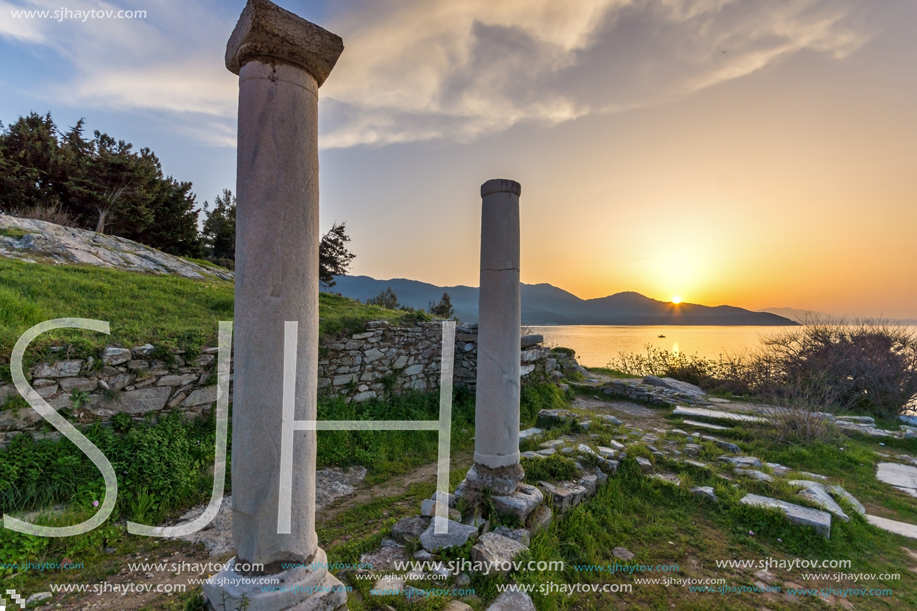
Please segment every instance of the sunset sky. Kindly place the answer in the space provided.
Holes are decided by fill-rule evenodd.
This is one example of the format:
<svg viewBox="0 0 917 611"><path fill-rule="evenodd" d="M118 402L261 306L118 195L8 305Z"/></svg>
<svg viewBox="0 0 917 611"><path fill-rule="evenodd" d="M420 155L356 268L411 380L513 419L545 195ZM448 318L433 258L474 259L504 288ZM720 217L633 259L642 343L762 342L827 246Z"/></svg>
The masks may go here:
<svg viewBox="0 0 917 611"><path fill-rule="evenodd" d="M320 93L322 226L346 220L356 257L352 272L380 278L405 277L443 285L478 285L480 184L491 177L513 178L522 184L522 281L551 283L586 299L632 289L657 299L758 308L784 306L847 315L917 318L917 39L917 2L905 0L342 0L321 2L281 0L280 5L344 37L345 52ZM235 128L237 80L223 65L224 46L245 2L0 0L0 119L6 125L24 113L50 111L62 128L85 116L88 126L156 151L167 173L192 182L200 203L235 185ZM143 9L146 19L14 19L11 9Z"/></svg>

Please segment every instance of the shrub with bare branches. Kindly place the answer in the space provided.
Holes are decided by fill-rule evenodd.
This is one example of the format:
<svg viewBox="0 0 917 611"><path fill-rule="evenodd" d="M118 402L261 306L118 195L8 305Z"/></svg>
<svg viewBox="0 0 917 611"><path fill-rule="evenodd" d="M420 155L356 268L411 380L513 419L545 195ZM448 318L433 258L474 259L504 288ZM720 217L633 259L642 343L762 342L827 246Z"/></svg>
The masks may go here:
<svg viewBox="0 0 917 611"><path fill-rule="evenodd" d="M708 390L728 390L736 394L751 395L782 403L808 403L825 412L829 406L839 410L861 409L882 417L897 417L917 395L917 333L904 326L881 320L857 320L852 322L810 317L802 326L780 331L764 337L758 349L737 355L721 355L717 360L659 350L647 345L647 355L622 354L608 366L635 375L662 375L698 384Z"/></svg>
<svg viewBox="0 0 917 611"><path fill-rule="evenodd" d="M5 211L5 214L19 218L36 220L48 222L63 226L74 228L82 228L75 216L62 209L60 205L52 206L37 206L25 208L16 208Z"/></svg>

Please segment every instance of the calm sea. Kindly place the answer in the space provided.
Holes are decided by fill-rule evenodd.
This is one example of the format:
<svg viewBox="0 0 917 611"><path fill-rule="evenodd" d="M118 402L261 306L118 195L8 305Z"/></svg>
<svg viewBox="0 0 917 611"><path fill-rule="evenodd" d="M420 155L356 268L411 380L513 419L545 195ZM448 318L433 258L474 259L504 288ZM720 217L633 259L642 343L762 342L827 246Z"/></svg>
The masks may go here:
<svg viewBox="0 0 917 611"><path fill-rule="evenodd" d="M527 327L525 332L542 334L549 346L562 346L574 349L582 366L604 367L612 358L616 358L620 352L644 354L646 345L671 351L716 358L720 354L741 352L745 349L757 347L760 337L787 329L789 327L757 326L603 326L578 325L574 326L547 326Z"/></svg>

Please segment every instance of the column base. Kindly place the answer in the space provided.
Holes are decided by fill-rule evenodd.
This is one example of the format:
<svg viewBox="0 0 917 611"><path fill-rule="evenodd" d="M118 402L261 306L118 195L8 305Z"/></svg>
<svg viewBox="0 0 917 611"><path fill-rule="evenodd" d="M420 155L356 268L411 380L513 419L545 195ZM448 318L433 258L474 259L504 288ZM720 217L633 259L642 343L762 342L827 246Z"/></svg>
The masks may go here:
<svg viewBox="0 0 917 611"><path fill-rule="evenodd" d="M310 564L316 568L295 568L272 574L254 576L242 574L236 570L237 558L231 559L223 570L206 581L203 586L204 593L212 608L220 611L242 609L249 611L337 611L347 609L347 594L344 585L327 570L327 556L319 547Z"/></svg>
<svg viewBox="0 0 917 611"><path fill-rule="evenodd" d="M507 495L512 493L524 477L524 471L519 463L502 467L492 468L475 462L466 476L465 487L468 491L479 491L490 488L495 495Z"/></svg>

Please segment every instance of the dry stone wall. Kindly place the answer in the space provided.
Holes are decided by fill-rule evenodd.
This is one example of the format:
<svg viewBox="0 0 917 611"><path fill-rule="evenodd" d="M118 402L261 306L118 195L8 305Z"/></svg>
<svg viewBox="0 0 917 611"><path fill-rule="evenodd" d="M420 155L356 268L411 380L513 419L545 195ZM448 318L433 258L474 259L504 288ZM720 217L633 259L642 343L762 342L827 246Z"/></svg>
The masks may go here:
<svg viewBox="0 0 917 611"><path fill-rule="evenodd" d="M181 350L163 351L150 344L128 348L116 346L106 347L98 356L85 359L66 359L34 365L30 370L32 387L56 410L65 410L76 424L110 420L115 414L124 413L138 419L167 410L175 409L193 415L208 413L216 399L216 347L207 347L192 356ZM323 338L320 347L318 390L320 395L339 395L350 401L364 401L410 390L430 391L439 387L441 359L442 324L435 321L393 327L383 320L367 323L367 331L343 338ZM38 413L16 398L19 394L11 383L0 385L0 442L0 448L17 434L28 433L38 439L60 437L58 432L41 432L43 422ZM561 376L556 358L542 344L542 336L525 336L522 341L522 381L555 380ZM474 390L477 367L477 328L473 325L459 325L456 331L454 384Z"/></svg>

